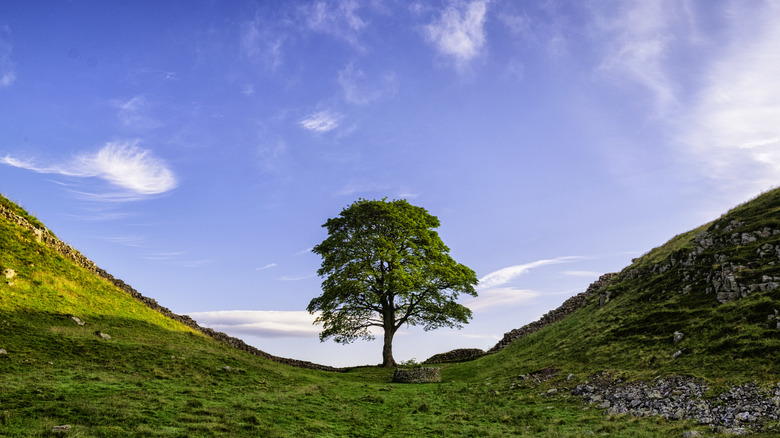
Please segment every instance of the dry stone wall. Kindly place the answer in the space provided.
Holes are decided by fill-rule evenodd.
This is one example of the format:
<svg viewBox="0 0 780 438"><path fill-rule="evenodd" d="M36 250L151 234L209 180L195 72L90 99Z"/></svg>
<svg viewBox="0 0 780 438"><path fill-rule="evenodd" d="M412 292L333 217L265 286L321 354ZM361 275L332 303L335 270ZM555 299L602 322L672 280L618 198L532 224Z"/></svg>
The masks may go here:
<svg viewBox="0 0 780 438"><path fill-rule="evenodd" d="M483 356L487 353L479 348L463 348L454 350L445 353L435 354L422 363L428 364L450 363L470 361Z"/></svg>
<svg viewBox="0 0 780 438"><path fill-rule="evenodd" d="M63 242L46 229L37 228L26 219L0 203L0 217L4 218L15 224L33 232L38 242L47 246L63 256L71 260L79 266L108 281L122 291L128 294L148 307L157 311L167 317L190 327L220 342L251 354L277 362L297 367L329 371L345 371L346 369L327 366L294 359L277 357L247 344L242 340L212 329L199 326L196 321L187 315L178 315L151 298L144 296L122 280L114 277L69 245Z"/></svg>
<svg viewBox="0 0 780 438"><path fill-rule="evenodd" d="M441 373L440 368L434 367L422 367L420 368L405 369L401 368L395 370L392 381L396 383L430 383L441 382Z"/></svg>
<svg viewBox="0 0 780 438"><path fill-rule="evenodd" d="M584 306L588 298L600 293L615 277L618 274L612 273L608 273L603 275L583 292L568 299L559 307L545 314L538 320L528 324L518 329L505 333L504 337L493 347L487 353L493 353L501 350L515 340L525 336L529 335L557 322Z"/></svg>

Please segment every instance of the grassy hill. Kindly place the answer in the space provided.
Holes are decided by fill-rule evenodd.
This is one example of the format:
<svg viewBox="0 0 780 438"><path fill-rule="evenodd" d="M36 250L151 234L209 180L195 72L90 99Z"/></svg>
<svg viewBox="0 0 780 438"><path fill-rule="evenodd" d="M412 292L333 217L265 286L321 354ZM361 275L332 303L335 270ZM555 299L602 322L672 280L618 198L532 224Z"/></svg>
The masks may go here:
<svg viewBox="0 0 780 438"><path fill-rule="evenodd" d="M69 436L536 436L608 435L613 436L680 436L691 429L710 434L713 427L693 421L605 414L597 405L587 405L571 391L606 370L613 381L642 382L673 375L696 377L711 387L706 397L713 398L733 385L754 381L763 386L780 381L780 332L776 322L780 296L775 280L780 281L780 191L772 191L735 209L714 222L677 237L635 261L587 300L578 310L554 324L516 340L501 351L470 362L442 365L442 384L408 385L391 383L392 369L358 368L340 373L297 368L239 350L152 308L117 285L49 247L33 230L0 216L0 270L13 269L13 278L0 277L0 350L0 415L0 436L51 436L53 426L71 425ZM1 196L1 205L40 229L44 225ZM675 343L674 332L684 333Z"/></svg>

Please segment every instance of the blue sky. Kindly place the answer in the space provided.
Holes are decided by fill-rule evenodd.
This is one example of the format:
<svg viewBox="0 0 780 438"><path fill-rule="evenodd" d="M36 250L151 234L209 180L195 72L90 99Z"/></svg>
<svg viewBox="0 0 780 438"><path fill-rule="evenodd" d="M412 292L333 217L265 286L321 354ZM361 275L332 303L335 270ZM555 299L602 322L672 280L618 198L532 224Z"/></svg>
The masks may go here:
<svg viewBox="0 0 780 438"><path fill-rule="evenodd" d="M459 347L490 348L505 332L532 321L586 287L602 273L618 271L643 253L779 183L780 167L780 3L769 1L442 1L428 2L335 0L331 1L142 1L0 2L0 191L36 215L58 235L108 271L174 311L241 338L273 354L335 365L380 363L380 342L320 343L305 306L320 293L319 258L309 250L327 236L321 225L357 199L405 198L440 218L440 233L455 259L478 272L480 297L463 301L474 310L474 321L461 331L405 329L395 337L396 360L422 359Z"/></svg>

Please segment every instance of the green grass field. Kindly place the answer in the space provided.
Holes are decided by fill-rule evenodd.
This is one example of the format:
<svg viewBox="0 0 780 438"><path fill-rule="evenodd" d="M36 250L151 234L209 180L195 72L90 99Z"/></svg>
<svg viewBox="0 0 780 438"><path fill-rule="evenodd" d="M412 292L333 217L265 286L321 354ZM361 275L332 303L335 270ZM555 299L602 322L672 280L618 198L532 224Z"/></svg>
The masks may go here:
<svg viewBox="0 0 780 438"><path fill-rule="evenodd" d="M466 363L442 365L443 382L432 384L392 384L393 370L361 366L343 374L294 368L235 350L153 311L101 278L96 277L35 240L32 232L0 219L0 268L12 268L18 274L8 282L0 276L0 348L8 353L0 355L0 436L26 437L50 436L53 425L72 425L69 437L156 436L172 437L345 436L364 437L455 436L494 437L513 436L619 436L634 437L679 436L692 429L711 436L710 428L692 422L604 415L600 408L583 404L570 390L596 373L607 369L629 380L649 380L659 376L682 375L704 378L715 388L743 382L773 383L780 380L780 332L767 322L767 315L780 306L780 290L757 294L723 305L699 287L685 294L660 293L675 288L674 277L659 275L610 285L612 299L602 307L594 297L586 307L558 323L514 342L503 351ZM775 222L780 193L772 192L773 198L737 208L729 214L762 224ZM650 266L689 248L696 231L681 235L636 262L634 266ZM558 370L546 381L521 380L518 376L548 368ZM679 346L672 343L672 333L680 329L688 334ZM744 258L753 249L734 248L736 254ZM671 355L682 347L686 353L674 360ZM86 322L79 326L70 316ZM753 266L765 274L767 267Z"/></svg>

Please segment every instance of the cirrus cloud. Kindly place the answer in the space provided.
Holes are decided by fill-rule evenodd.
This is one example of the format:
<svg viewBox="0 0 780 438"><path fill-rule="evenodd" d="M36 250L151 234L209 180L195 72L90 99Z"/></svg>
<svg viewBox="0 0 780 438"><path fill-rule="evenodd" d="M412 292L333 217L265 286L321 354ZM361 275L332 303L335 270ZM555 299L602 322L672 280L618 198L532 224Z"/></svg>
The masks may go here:
<svg viewBox="0 0 780 438"><path fill-rule="evenodd" d="M126 200L138 197L159 194L169 191L177 186L177 181L175 176L164 161L154 156L151 151L138 147L139 140L130 141L114 141L106 143L101 149L93 153L85 153L77 156L65 163L48 165L39 165L35 161L16 158L9 155L0 158L0 163L45 174L55 174L64 176L86 178L99 178L121 189L121 193L112 193L107 198Z"/></svg>

